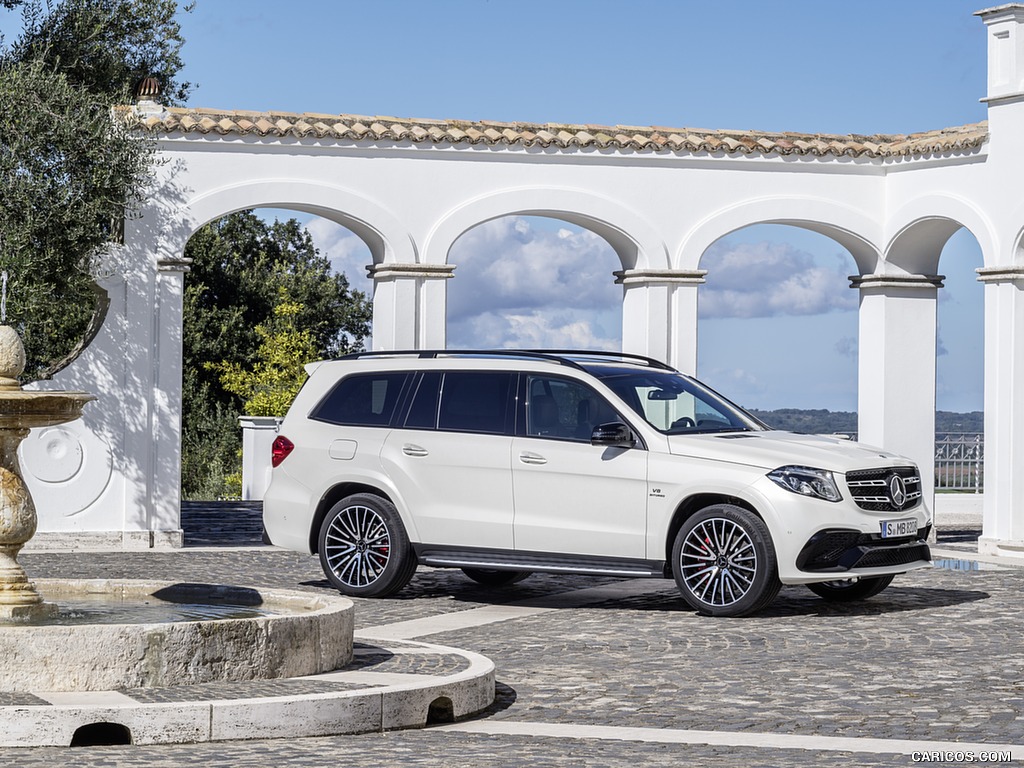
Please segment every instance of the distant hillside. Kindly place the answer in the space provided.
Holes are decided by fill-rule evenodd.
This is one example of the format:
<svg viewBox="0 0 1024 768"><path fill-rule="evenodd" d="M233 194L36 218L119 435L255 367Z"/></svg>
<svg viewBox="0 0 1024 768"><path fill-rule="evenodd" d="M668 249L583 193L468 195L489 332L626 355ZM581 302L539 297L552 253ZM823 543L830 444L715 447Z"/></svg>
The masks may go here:
<svg viewBox="0 0 1024 768"><path fill-rule="evenodd" d="M815 434L857 432L857 412L834 412L824 409L803 410L799 409L781 409L769 411L747 409L755 416L774 428L787 431ZM936 412L936 433L983 433L983 412L959 413L940 411Z"/></svg>

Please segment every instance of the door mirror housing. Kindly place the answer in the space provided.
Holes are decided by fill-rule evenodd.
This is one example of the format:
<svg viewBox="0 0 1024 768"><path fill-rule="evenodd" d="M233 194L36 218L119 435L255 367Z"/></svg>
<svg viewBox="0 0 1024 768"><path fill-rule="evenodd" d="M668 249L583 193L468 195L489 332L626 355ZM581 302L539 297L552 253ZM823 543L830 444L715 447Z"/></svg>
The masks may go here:
<svg viewBox="0 0 1024 768"><path fill-rule="evenodd" d="M591 445L600 446L631 448L635 446L637 441L631 430L626 424L619 422L611 422L596 426L593 430L591 437Z"/></svg>

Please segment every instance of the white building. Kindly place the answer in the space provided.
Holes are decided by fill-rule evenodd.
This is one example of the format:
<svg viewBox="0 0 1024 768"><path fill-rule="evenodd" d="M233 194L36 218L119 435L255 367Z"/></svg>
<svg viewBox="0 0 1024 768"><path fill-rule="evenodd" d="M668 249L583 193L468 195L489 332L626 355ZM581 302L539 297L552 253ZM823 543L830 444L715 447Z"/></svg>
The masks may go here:
<svg viewBox="0 0 1024 768"><path fill-rule="evenodd" d="M146 101L136 107L141 125L157 137L165 163L141 219L127 222L122 261L101 284L112 300L99 337L54 385L98 393L83 422L34 434L23 447L26 470L40 509L40 544L100 543L147 548L179 545L181 322L185 243L200 226L234 211L257 207L287 208L323 216L347 227L365 241L373 255L373 338L376 349L445 347L446 283L454 275L448 252L461 234L484 221L513 214L550 216L577 224L606 239L622 262L615 279L623 286L623 349L663 359L686 372L695 372L697 307L703 255L712 242L738 229L760 223L784 223L827 235L850 251L858 267L851 286L860 292L859 439L906 455L930 468L934 441L936 308L942 246L961 226L971 230L984 256L979 278L985 285L985 373L986 481L983 550L1024 552L1024 200L1012 192L1024 171L1018 138L1024 131L1024 4L1012 3L978 13L989 32L988 122L915 135L863 137L585 126L470 123L340 115L276 114L164 108Z"/></svg>

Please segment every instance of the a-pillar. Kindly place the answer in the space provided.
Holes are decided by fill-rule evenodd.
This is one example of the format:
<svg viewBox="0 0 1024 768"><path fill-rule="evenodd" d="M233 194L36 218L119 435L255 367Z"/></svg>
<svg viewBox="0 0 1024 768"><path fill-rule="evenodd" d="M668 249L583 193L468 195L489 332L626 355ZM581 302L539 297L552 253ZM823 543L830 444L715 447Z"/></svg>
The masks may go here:
<svg viewBox="0 0 1024 768"><path fill-rule="evenodd" d="M923 498L929 513L934 510L934 446L936 387L937 294L944 277L935 275L867 275L851 277L851 286L860 290L859 328L858 423L859 441L908 457L920 470Z"/></svg>
<svg viewBox="0 0 1024 768"><path fill-rule="evenodd" d="M622 351L644 355L667 363L684 373L695 375L697 364L697 303L698 287L705 282L706 270L657 270L635 269L615 272L616 282L624 287Z"/></svg>
<svg viewBox="0 0 1024 768"><path fill-rule="evenodd" d="M978 268L979 280L985 284L985 440L983 530L979 543L979 553L1024 556L1024 266Z"/></svg>
<svg viewBox="0 0 1024 768"><path fill-rule="evenodd" d="M446 280L452 277L455 267L450 265L381 263L368 268L369 275L374 281L372 342L374 350L425 349L443 349L446 345Z"/></svg>

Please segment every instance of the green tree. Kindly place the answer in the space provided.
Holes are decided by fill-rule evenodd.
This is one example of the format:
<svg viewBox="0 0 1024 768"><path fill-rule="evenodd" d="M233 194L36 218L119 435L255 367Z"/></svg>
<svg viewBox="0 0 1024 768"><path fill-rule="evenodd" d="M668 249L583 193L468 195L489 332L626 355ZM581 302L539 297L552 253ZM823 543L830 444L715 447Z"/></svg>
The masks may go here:
<svg viewBox="0 0 1024 768"><path fill-rule="evenodd" d="M161 83L163 103L168 104L184 103L193 85L177 80L183 63L180 53L184 41L176 18L179 8L176 0L64 0L58 4L44 3L40 0L15 1L22 6L23 32L11 48L10 57L17 61L36 61L64 74L71 83L105 99L108 104L127 103L138 83L145 77L154 77ZM183 9L187 12L193 8L190 4Z"/></svg>
<svg viewBox="0 0 1024 768"><path fill-rule="evenodd" d="M5 8L22 7L23 33L9 46L0 38L0 267L10 273L7 322L21 330L27 353L26 379L47 377L74 358L102 316L103 296L87 271L95 255L119 236L121 220L135 212L155 157L153 140L129 132L109 108L125 101L142 75L155 74L169 84L172 98L184 98L190 87L175 80L182 63L179 54L182 41L174 16L177 6L174 0L67 0L57 3L34 0L2 0Z"/></svg>
<svg viewBox="0 0 1024 768"><path fill-rule="evenodd" d="M152 144L128 133L112 119L108 105L40 62L16 63L0 60L0 267L10 273L7 322L21 329L27 356L26 378L42 378L57 370L72 353L85 334L97 302L95 286L83 264L112 237L116 224L127 210L131 210L147 180L152 158Z"/></svg>
<svg viewBox="0 0 1024 768"><path fill-rule="evenodd" d="M255 331L260 340L254 368L246 369L235 363L208 364L207 368L219 372L222 388L243 399L243 410L246 415L283 417L307 377L303 365L319 357L311 332L297 327L296 320L302 309L301 305L288 299L285 289L280 288L280 302L274 308L271 320L256 327Z"/></svg>
<svg viewBox="0 0 1024 768"><path fill-rule="evenodd" d="M314 353L310 359L328 358L362 349L362 341L369 334L370 305L363 293L350 290L346 277L331 272L329 261L317 252L308 233L295 219L269 224L248 210L224 217L201 228L189 241L184 255L192 260L185 287L183 351L183 432L182 487L185 498L219 498L230 492L226 479L238 469L241 440L238 418L244 411L244 399L223 387L219 371L225 366L253 372L261 362L260 348L265 342L257 328L273 329L274 310L281 302L282 293L297 307L288 319L296 331L308 334Z"/></svg>

